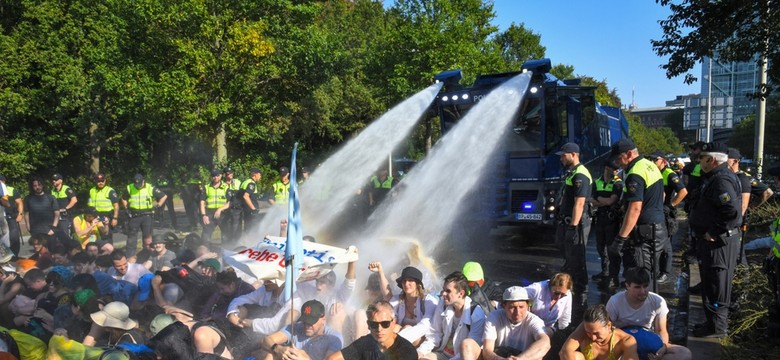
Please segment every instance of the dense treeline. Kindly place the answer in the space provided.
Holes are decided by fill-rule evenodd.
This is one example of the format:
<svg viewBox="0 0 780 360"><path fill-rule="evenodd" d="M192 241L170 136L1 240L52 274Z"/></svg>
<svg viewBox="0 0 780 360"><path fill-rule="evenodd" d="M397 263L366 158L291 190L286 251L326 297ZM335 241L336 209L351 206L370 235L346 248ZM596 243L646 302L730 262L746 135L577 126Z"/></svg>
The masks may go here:
<svg viewBox="0 0 780 360"><path fill-rule="evenodd" d="M516 70L523 61L545 56L539 35L521 25L513 25L501 33L491 22L494 17L492 3L479 0L399 0L387 10L381 1L247 0L220 1L204 0L107 0L98 2L79 0L0 0L0 132L0 172L17 182L34 173L47 176L56 171L72 178L106 171L116 184L138 172L155 175L162 173L176 179L195 168L214 166L222 133L229 162L240 171L254 165L270 171L287 162L293 141L300 142L300 163L315 164L394 104L429 85L434 74L451 68L463 68L468 83L479 73ZM409 156L420 156L436 134L436 121L423 120L408 145ZM604 81L588 80L602 88L600 102L620 106L614 90L609 91ZM555 69L568 77L574 73L573 66L559 65Z"/></svg>

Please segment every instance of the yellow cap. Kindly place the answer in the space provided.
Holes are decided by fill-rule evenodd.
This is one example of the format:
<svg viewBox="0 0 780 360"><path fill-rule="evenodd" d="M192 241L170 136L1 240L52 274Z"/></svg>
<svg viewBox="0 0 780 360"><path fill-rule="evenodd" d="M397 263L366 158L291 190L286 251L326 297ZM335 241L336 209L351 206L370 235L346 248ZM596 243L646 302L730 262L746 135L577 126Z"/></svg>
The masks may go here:
<svg viewBox="0 0 780 360"><path fill-rule="evenodd" d="M468 262L465 263L462 271L468 281L477 281L484 280L484 275L483 270L481 266L478 262Z"/></svg>

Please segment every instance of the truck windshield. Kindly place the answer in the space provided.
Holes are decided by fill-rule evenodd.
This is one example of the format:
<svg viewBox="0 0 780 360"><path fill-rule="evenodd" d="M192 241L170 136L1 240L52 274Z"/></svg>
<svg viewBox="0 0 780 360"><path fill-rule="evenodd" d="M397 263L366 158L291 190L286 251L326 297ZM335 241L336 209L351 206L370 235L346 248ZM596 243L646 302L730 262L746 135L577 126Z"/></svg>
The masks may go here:
<svg viewBox="0 0 780 360"><path fill-rule="evenodd" d="M538 154L541 147L542 137L542 122L541 103L539 98L526 98L513 123L513 133L510 137L507 147L509 152L518 153L532 155Z"/></svg>

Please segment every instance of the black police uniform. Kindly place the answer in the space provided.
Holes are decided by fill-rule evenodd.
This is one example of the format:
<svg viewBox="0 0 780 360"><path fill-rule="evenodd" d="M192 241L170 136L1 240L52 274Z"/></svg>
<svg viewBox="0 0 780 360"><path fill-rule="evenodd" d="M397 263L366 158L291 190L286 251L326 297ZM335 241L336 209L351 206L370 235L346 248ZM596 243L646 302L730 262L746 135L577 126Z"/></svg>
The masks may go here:
<svg viewBox="0 0 780 360"><path fill-rule="evenodd" d="M72 222L72 218L69 213L72 209L67 208L72 198L76 197L75 191L70 187L63 184L59 192L53 186L50 193L54 196L57 202L59 209L59 220L57 228L69 236L71 235Z"/></svg>
<svg viewBox="0 0 780 360"><path fill-rule="evenodd" d="M564 259L564 264L561 270L570 274L573 279L573 315L582 314L586 305L588 278L586 264L586 246L591 224L588 208L590 203L586 200L591 198L591 176L583 164L577 164L567 173L558 214L559 223L556 234L557 243L561 246ZM586 199L579 224L571 224L571 218L575 202L577 197L582 197Z"/></svg>
<svg viewBox="0 0 780 360"><path fill-rule="evenodd" d="M171 225L174 229L178 229L178 225L173 201L174 187L168 178L164 176L158 177L156 187L168 197L162 207L155 209L155 218L160 225L162 224L166 210L167 210Z"/></svg>
<svg viewBox="0 0 780 360"><path fill-rule="evenodd" d="M193 231L197 230L197 226L200 222L199 211L199 206L203 191L203 185L199 173L195 173L191 178L186 179L186 183L182 186L180 194L182 199L188 221L188 230Z"/></svg>
<svg viewBox="0 0 780 360"><path fill-rule="evenodd" d="M672 244L672 240L678 229L678 224L676 216L676 210L672 205L672 199L681 191L686 188L684 183L677 174L670 167L666 166L661 171L663 177L664 189L664 210L666 226L667 226L668 237L663 245L663 249L659 257L659 269L662 274L670 274L672 270L673 253Z"/></svg>
<svg viewBox="0 0 780 360"><path fill-rule="evenodd" d="M21 227L19 222L17 222L17 218L20 214L18 209L17 200L22 199L20 191L10 186L6 186L8 193L8 200L11 206L5 208L5 216L8 224L9 234L10 248L15 257L19 255L22 239Z"/></svg>
<svg viewBox="0 0 780 360"><path fill-rule="evenodd" d="M601 259L601 279L613 280L616 286L618 283L618 275L620 271L621 258L619 254L610 254L607 250L608 245L612 242L618 233L622 220L619 206L624 186L622 179L616 175L610 179L598 178L594 183L592 191L595 198L609 198L614 195L618 198L617 202L610 206L601 206L596 209L593 229L595 233L598 253ZM595 276L593 280L599 280Z"/></svg>
<svg viewBox="0 0 780 360"><path fill-rule="evenodd" d="M127 240L125 250L127 256L131 257L135 255L137 250L138 236L140 230L144 239L152 235L152 226L154 209L157 207L157 202L166 195L157 188L148 183L144 183L143 187L139 189L135 186L135 182L127 186L122 198L128 202L127 207L129 219L127 227Z"/></svg>
<svg viewBox="0 0 780 360"><path fill-rule="evenodd" d="M728 309L731 302L731 290L739 247L740 233L739 228L742 222L741 205L741 188L738 177L728 168L727 164L722 164L704 175L705 182L701 190L699 198L692 208L690 216L690 225L696 239L702 283L702 291L707 321L697 334L698 336L713 335L726 335L728 328ZM704 237L705 233L712 237L715 241L709 241Z"/></svg>
<svg viewBox="0 0 780 360"><path fill-rule="evenodd" d="M663 208L663 183L660 172L655 164L641 157L636 157L627 167L624 192L624 201L626 205L635 202L642 202L642 207L634 229L630 232L629 237L623 246L617 246L622 249L624 270L634 267L642 267L652 274L657 278L660 253L664 242L668 237Z"/></svg>
<svg viewBox="0 0 780 360"><path fill-rule="evenodd" d="M239 235L241 236L254 226L259 224L262 219L262 215L259 210L260 206L260 196L256 182L250 178L244 181L241 185L241 189L234 195L241 203L241 211L243 215L243 228ZM254 207L254 210L245 203L243 199L245 194L249 194L250 201Z"/></svg>

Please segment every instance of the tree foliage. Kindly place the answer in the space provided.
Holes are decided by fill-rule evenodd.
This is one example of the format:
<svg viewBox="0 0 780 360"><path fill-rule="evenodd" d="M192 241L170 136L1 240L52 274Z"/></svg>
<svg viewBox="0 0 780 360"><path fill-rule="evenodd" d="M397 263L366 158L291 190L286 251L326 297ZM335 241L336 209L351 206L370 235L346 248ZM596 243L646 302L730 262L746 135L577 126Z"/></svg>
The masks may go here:
<svg viewBox="0 0 780 360"><path fill-rule="evenodd" d="M743 62L752 61L757 54L765 56L771 64L777 64L780 59L780 8L776 2L768 1L741 1L737 0L717 1L708 1L686 0L681 1L657 0L662 6L668 6L672 13L668 18L659 22L663 31L662 39L651 41L654 51L660 56L670 58L663 66L669 79L685 73L685 82L689 84L697 80L695 76L688 72L705 57L712 57L717 54L717 58L730 62ZM780 69L769 69L769 75L775 84L780 83Z"/></svg>
<svg viewBox="0 0 780 360"><path fill-rule="evenodd" d="M500 31L494 24L493 2L478 0L398 0L388 9L379 1L263 0L185 0L170 2L151 0L62 1L52 0L0 0L0 132L0 172L15 181L32 174L88 175L90 170L106 172L118 183L137 172L170 175L187 174L216 165L213 148L217 134L226 133L229 161L238 170L256 166L268 171L286 163L293 142L299 142L299 162L310 165L320 161L390 107L429 85L434 75L448 69L463 68L465 85L480 74L518 70L524 61L545 56L540 36L521 23ZM438 122L428 119L420 124L407 143L407 154L421 156L438 133ZM620 101L605 82L587 78L586 83L598 87L599 102L619 107ZM553 72L561 79L574 77L574 66L558 64Z"/></svg>

